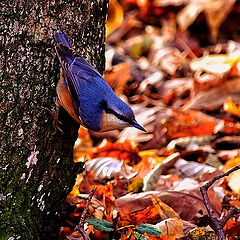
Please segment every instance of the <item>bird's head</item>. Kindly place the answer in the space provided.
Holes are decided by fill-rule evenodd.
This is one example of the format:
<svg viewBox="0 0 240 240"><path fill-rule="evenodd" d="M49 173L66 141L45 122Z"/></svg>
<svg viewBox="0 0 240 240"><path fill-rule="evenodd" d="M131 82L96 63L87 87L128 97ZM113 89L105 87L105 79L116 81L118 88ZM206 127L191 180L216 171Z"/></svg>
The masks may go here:
<svg viewBox="0 0 240 240"><path fill-rule="evenodd" d="M102 127L104 131L108 128L116 129L121 129L127 127L134 127L142 131L147 131L139 124L138 124L136 120L133 112L131 108L124 102L121 99L117 97L113 97L110 101L105 102L104 107L104 113L102 121Z"/></svg>

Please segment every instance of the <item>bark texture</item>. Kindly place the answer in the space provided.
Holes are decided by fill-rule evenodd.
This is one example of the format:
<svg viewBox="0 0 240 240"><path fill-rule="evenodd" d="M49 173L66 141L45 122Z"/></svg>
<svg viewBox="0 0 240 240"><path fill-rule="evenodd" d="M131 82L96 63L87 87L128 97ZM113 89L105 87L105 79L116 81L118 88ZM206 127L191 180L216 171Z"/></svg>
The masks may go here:
<svg viewBox="0 0 240 240"><path fill-rule="evenodd" d="M1 190L0 197L0 240L12 240L16 239L31 240L58 239L58 230L62 217L62 208L66 197L75 181L76 173L81 170L81 166L73 163L72 156L74 142L77 136L78 126L67 114L62 108L60 115L60 120L63 124L64 134L57 133L53 135L54 129L52 125L53 119L44 109L46 107L55 112L56 93L55 89L59 76L60 66L54 48L53 31L59 29L66 31L74 47L78 50L102 73L104 66L104 40L105 32L104 27L107 11L107 0L59 0L35 1L12 0L0 2L1 11L0 18L0 147L0 186Z"/></svg>

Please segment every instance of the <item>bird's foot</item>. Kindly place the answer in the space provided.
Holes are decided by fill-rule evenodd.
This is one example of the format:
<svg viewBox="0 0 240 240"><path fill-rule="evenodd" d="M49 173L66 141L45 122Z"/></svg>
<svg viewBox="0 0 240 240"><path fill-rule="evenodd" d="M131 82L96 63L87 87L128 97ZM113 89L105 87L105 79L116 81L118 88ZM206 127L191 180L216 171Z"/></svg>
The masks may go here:
<svg viewBox="0 0 240 240"><path fill-rule="evenodd" d="M53 126L55 130L53 134L54 136L57 132L58 131L62 134L64 133L60 126L58 125L63 125L63 123L58 120L59 116L59 113L60 105L57 99L56 103L57 107L56 109L56 113L55 113L48 108L45 107L44 109L51 115L54 120L53 121Z"/></svg>

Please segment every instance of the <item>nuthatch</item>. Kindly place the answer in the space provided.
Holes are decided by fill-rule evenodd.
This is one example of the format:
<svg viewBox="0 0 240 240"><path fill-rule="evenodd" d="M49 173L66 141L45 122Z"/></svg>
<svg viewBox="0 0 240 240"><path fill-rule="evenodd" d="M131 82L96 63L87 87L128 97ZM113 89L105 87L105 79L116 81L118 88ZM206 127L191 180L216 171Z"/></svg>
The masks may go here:
<svg viewBox="0 0 240 240"><path fill-rule="evenodd" d="M56 31L54 37L57 43L56 50L62 68L61 73L60 80L57 86L57 94L59 99L59 103L69 114L74 120L83 126L93 131L97 131L102 132L117 129L122 129L126 127L134 127L142 131L146 131L143 127L139 125L135 119L134 113L130 107L118 97L96 69L92 66L77 52L73 50L67 37L64 32Z"/></svg>

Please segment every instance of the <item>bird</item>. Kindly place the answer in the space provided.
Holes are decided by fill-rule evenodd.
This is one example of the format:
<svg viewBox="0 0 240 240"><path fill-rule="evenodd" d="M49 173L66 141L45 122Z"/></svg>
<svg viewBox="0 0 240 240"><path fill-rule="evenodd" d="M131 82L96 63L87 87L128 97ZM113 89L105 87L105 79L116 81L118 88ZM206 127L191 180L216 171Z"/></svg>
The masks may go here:
<svg viewBox="0 0 240 240"><path fill-rule="evenodd" d="M81 56L81 54L73 49L65 32L58 30L54 32L54 37L56 44L55 49L61 66L60 79L57 85L56 90L58 98L58 104L64 108L75 121L84 127L95 132L104 132L112 130L121 129L128 127L134 127L142 131L147 132L136 120L132 109L123 101L117 96L109 85L97 70Z"/></svg>

